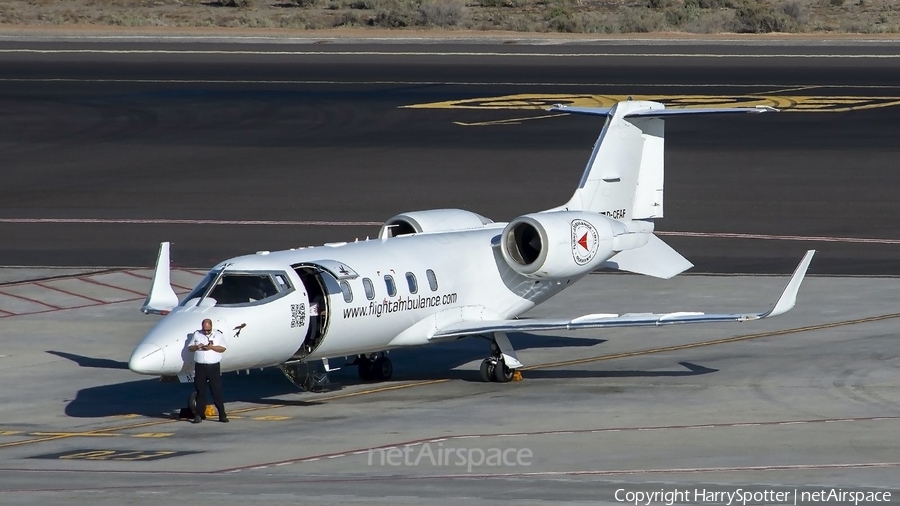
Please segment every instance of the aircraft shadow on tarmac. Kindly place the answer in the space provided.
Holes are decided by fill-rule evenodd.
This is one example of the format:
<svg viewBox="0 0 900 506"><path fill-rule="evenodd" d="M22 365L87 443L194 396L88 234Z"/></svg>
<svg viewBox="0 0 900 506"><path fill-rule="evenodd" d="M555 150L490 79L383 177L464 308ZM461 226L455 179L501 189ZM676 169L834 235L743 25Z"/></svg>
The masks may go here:
<svg viewBox="0 0 900 506"><path fill-rule="evenodd" d="M89 357L72 353L54 350L47 350L46 353L64 358L74 362L81 367L91 368L114 369L128 369L128 363L123 361L118 361L110 359Z"/></svg>
<svg viewBox="0 0 900 506"><path fill-rule="evenodd" d="M161 383L157 377L81 389L66 407L65 412L68 416L86 418L134 414L157 418L171 418L185 405L192 390L191 384ZM389 354L394 364L394 381L409 381L443 379L453 379L475 382L481 381L478 369L457 369L463 365L480 360L488 355L488 342L481 339L465 339L457 342L393 351ZM318 404L315 395L303 393L305 399L280 398L301 392L274 367L262 371L254 370L249 375L228 373L223 378L225 403L240 402L265 405L278 404L294 406L310 406ZM682 370L647 371L629 370L540 369L526 371L528 379L583 378L666 377L692 376L711 373L717 370L681 361ZM514 347L519 351L534 348L587 348L604 343L604 339L588 338L574 338L515 333L508 335ZM127 363L103 358L95 358L54 350L48 353L67 359L85 368L127 369ZM329 390L339 390L344 386L361 385L354 366L347 366L329 375ZM573 352L572 358L579 358L583 353ZM332 361L333 367L341 361Z"/></svg>

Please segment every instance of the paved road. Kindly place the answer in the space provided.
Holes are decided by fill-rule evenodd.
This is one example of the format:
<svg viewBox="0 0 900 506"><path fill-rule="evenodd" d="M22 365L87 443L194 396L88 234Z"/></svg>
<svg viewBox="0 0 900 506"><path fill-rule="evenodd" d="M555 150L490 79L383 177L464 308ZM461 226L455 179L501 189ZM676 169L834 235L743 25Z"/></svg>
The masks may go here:
<svg viewBox="0 0 900 506"><path fill-rule="evenodd" d="M534 95L638 95L693 102L754 95L818 97L833 110L849 103L857 111L825 113L797 112L750 117L688 119L667 125L666 217L657 228L674 234L664 238L705 272L788 272L808 247L820 248L812 273L900 274L900 234L895 225L900 173L894 169L900 148L895 131L900 110L889 98L900 95L900 69L895 47L882 45L773 47L767 46L552 45L536 46L317 44L183 44L2 41L0 45L0 144L4 181L0 189L0 265L151 265L158 241L172 240L175 265L205 267L234 254L377 235L378 223L403 210L461 206L501 221L564 202L575 186L601 125L593 118L559 117L506 122L545 115L513 103L502 109L406 106L525 94L540 102ZM283 224L217 224L166 220L279 221ZM844 239L803 241L794 236ZM722 233L757 236L727 239ZM832 97L889 97L871 100ZM113 222L109 220L144 220L148 223ZM684 236L686 231L713 237Z"/></svg>

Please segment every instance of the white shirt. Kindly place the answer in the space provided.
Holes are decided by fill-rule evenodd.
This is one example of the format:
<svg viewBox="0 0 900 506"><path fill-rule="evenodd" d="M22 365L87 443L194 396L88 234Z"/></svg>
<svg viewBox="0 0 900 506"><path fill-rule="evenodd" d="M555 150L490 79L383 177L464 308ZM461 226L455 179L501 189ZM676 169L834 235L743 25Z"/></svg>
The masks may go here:
<svg viewBox="0 0 900 506"><path fill-rule="evenodd" d="M219 329L214 329L209 337L201 330L195 331L190 345L215 345L227 348L227 343L224 334ZM212 350L198 350L194 354L194 363L211 364L219 363L222 359L223 354Z"/></svg>

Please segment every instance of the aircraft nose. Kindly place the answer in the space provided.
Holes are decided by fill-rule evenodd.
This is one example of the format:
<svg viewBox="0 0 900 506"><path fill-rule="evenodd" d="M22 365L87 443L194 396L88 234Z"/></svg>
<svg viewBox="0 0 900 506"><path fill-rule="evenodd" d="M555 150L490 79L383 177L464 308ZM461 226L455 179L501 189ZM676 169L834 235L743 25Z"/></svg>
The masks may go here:
<svg viewBox="0 0 900 506"><path fill-rule="evenodd" d="M142 343L137 346L133 352L129 361L129 369L135 373L146 374L161 374L165 363L165 355L163 349L158 346L152 344Z"/></svg>

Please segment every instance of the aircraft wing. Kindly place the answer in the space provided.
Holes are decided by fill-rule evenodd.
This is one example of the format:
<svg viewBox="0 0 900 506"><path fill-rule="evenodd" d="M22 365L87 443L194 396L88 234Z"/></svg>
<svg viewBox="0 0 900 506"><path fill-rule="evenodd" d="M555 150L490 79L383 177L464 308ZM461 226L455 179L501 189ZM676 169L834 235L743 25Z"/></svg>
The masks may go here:
<svg viewBox="0 0 900 506"><path fill-rule="evenodd" d="M439 330L431 338L438 339L499 332L562 330L640 326L659 326L677 324L725 322L740 322L758 320L784 314L794 307L797 295L815 251L811 250L805 254L776 303L767 311L755 313L709 314L698 312L676 312L660 314L653 313L601 314L586 315L573 319L540 319L488 320L456 323Z"/></svg>

